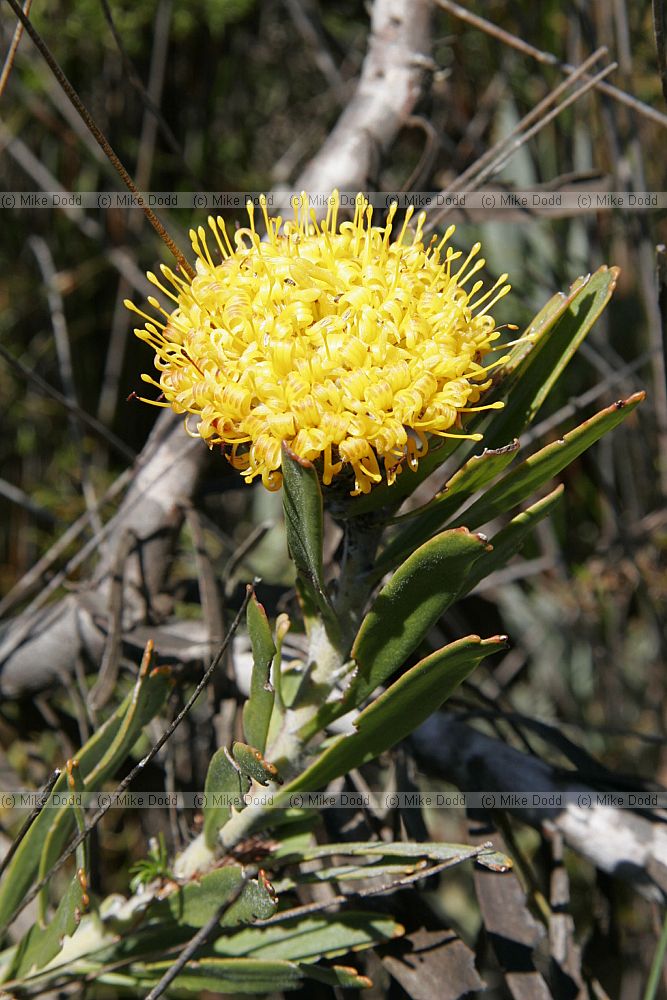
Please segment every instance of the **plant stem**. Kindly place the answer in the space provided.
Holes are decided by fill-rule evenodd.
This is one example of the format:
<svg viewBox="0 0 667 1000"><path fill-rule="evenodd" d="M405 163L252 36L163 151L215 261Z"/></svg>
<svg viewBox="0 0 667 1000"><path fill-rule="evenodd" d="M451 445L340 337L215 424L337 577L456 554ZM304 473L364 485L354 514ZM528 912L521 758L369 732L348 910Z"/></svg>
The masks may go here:
<svg viewBox="0 0 667 1000"><path fill-rule="evenodd" d="M368 599L370 575L382 529L380 520L363 518L343 523L344 535L343 554L337 592L333 604L341 626L340 635L327 628L322 617L318 617L311 627L304 680L295 705L285 710L280 727L266 750L266 758L275 764L285 783L304 771L307 743L320 729L314 724L318 713L336 690L350 656L350 651ZM271 822L271 807L250 805L232 815L220 832L220 843L228 850ZM205 845L201 834L177 859L176 871L181 878L212 864L214 855Z"/></svg>
<svg viewBox="0 0 667 1000"><path fill-rule="evenodd" d="M666 910L661 934L656 948L644 994L643 1000L653 1000L657 995L659 987L661 975L663 971L665 956L667 952L667 912Z"/></svg>

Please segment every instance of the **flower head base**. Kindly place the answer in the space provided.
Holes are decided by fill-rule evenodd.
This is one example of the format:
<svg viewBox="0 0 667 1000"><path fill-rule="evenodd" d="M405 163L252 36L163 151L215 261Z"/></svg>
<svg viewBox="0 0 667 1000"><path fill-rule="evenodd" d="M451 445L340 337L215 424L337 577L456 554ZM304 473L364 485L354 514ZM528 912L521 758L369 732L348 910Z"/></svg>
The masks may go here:
<svg viewBox="0 0 667 1000"><path fill-rule="evenodd" d="M231 463L249 481L258 475L271 491L281 487L281 444L284 440L298 457L318 463L323 484L348 470L354 475L353 494L366 493L384 478L390 485L405 466L413 469L428 450L430 436L459 436L460 414L471 412L490 383L489 370L505 360L482 363L499 335L488 309L510 290L504 274L485 294L475 275L484 265L476 243L461 264L461 253L445 247L455 228L450 226L442 239L423 246L424 212L417 217L414 232L409 231L411 211L392 240L396 204L390 207L385 226L372 226L372 208L360 194L353 221L338 222L339 196L333 192L325 220L319 224L304 195L295 201L294 221L268 218L265 199L260 199L266 234L263 242L255 229L253 205L248 205L250 225L237 231L231 243L222 218L208 220L221 261L215 262L202 227L190 234L197 257L197 274L190 282L162 267L171 290L150 273L149 277L176 305L168 314L152 296L148 302L166 317L162 324L127 303L148 322L135 333L155 350L159 382L145 374L141 377L161 390L165 405L197 418L196 432L210 444L222 444Z"/></svg>

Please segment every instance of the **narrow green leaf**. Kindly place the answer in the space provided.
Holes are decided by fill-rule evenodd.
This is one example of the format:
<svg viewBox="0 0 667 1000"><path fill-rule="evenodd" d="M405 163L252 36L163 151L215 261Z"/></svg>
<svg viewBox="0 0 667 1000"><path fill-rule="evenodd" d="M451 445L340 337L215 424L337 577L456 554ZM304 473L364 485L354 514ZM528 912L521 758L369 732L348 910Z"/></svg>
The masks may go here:
<svg viewBox="0 0 667 1000"><path fill-rule="evenodd" d="M48 895L45 888L38 898L38 918L17 947L8 978L22 978L34 970L41 969L60 952L65 938L71 936L77 928L84 913L90 905L87 856L88 846L85 840L76 848L75 861L75 872L58 904L55 914L49 918L47 913ZM79 833L85 828L85 817L78 796L85 790L77 760L68 760L65 772L68 804L62 808L72 809ZM49 835L47 833L38 874L39 879L45 876L55 858L51 856Z"/></svg>
<svg viewBox="0 0 667 1000"><path fill-rule="evenodd" d="M161 708L171 687L171 671L165 667L151 668L152 643L144 655L139 675L119 724L113 733L113 738L105 752L91 768L87 767L87 755L84 748L77 756L87 792L98 790L105 779L114 773L132 749L143 729L152 719Z"/></svg>
<svg viewBox="0 0 667 1000"><path fill-rule="evenodd" d="M275 765L265 760L262 754L255 748L237 741L232 748L232 756L243 773L264 786L270 781L281 783Z"/></svg>
<svg viewBox="0 0 667 1000"><path fill-rule="evenodd" d="M494 378L494 388L490 394L497 398L497 389L503 388L507 396L516 381L516 374L521 368L526 358L544 338L548 336L557 322L570 307L575 298L590 279L590 275L577 277L565 293L559 291L552 296L532 319L509 353L509 357L498 374Z"/></svg>
<svg viewBox="0 0 667 1000"><path fill-rule="evenodd" d="M36 921L18 945L7 978L22 978L31 972L42 968L60 952L65 938L71 936L79 925L82 916L90 904L87 856L88 846L85 840L76 848L75 861L75 872L58 904L55 914L49 918L47 912L48 896L45 888L38 898L38 915ZM63 809L72 810L79 833L85 828L85 818L79 796L85 790L77 760L69 760L64 773L66 793L62 797L65 802ZM49 832L45 841L38 873L39 880L45 876L55 858L51 856Z"/></svg>
<svg viewBox="0 0 667 1000"><path fill-rule="evenodd" d="M511 869L512 863L508 856L489 850L479 852L477 848L459 844L425 843L407 844L399 842L386 845L375 842L364 844L344 844L323 845L326 849L323 853L306 851L304 857L282 858L281 863L290 865L292 869L291 877L274 879L276 890L283 893L302 884L324 882L361 880L382 877L392 879L411 874L425 866L427 860L457 864L472 859L483 866L498 871ZM303 861L332 856L350 855L354 856L365 855L363 862L333 865L305 871L301 866ZM437 793L431 795L433 805L437 805Z"/></svg>
<svg viewBox="0 0 667 1000"><path fill-rule="evenodd" d="M232 806L239 812L245 805L243 798L250 786L250 779L240 771L239 767L231 760L225 747L216 751L210 761L205 783L204 834L206 845L213 851L218 843L218 832L230 817Z"/></svg>
<svg viewBox="0 0 667 1000"><path fill-rule="evenodd" d="M569 432L561 439L546 446L511 471L493 486L458 519L470 527L477 527L508 511L520 503L570 463L596 441L623 421L646 396L641 391L604 409Z"/></svg>
<svg viewBox="0 0 667 1000"><path fill-rule="evenodd" d="M380 945L401 936L404 928L391 917L363 911L346 911L341 913L325 913L283 921L272 926L244 929L232 934L219 937L214 944L215 953L229 957L253 957L257 959L303 962L336 957L350 951Z"/></svg>
<svg viewBox="0 0 667 1000"><path fill-rule="evenodd" d="M247 608L247 625L253 651L253 666L249 698L243 708L243 728L245 739L259 750L264 752L274 701L274 692L270 684L270 669L276 650L266 612L253 593L249 600Z"/></svg>
<svg viewBox="0 0 667 1000"><path fill-rule="evenodd" d="M329 968L323 966L302 966L308 977L333 987L337 986L343 988L368 989L373 986L372 980L358 972L354 967L341 966L335 965Z"/></svg>
<svg viewBox="0 0 667 1000"><path fill-rule="evenodd" d="M534 335L533 345L518 345L515 357L503 367L498 385L485 397L485 402L506 398L505 410L484 419L482 430L486 447L497 447L520 434L532 422L547 396L595 322L608 303L615 288L619 268L603 266L591 276L579 278L574 282L567 295L557 302L554 298L547 304L545 321L534 327L539 315L529 329Z"/></svg>
<svg viewBox="0 0 667 1000"><path fill-rule="evenodd" d="M453 514L474 494L498 475L514 459L519 447L519 442L515 440L503 448L494 450L486 449L479 455L473 455L452 477L441 492L427 505L400 518L399 524L408 523L389 543L379 557L376 568L378 579L390 570L402 559L442 528Z"/></svg>
<svg viewBox="0 0 667 1000"><path fill-rule="evenodd" d="M486 549L486 541L463 528L441 533L417 549L394 574L378 595L362 623L352 649L352 655L358 665L358 676L352 683L342 708L346 711L359 704L400 667L419 644L432 626L457 596L466 573Z"/></svg>
<svg viewBox="0 0 667 1000"><path fill-rule="evenodd" d="M172 990L191 992L200 996L207 990L213 993L250 994L273 994L277 991L295 989L302 985L310 972L293 963L276 961L262 961L248 958L232 959L209 957L202 957L187 965L185 969L173 982ZM173 959L137 966L135 976L141 971L146 986L154 985L173 964Z"/></svg>
<svg viewBox="0 0 667 1000"><path fill-rule="evenodd" d="M152 645L146 651L135 687L119 707L76 754L86 791L99 790L103 782L112 775L134 745L143 728L162 706L170 686L170 673L162 668L151 669ZM37 872L46 839L50 833L50 848L56 855L61 852L74 827L75 817L71 810L54 808L54 796L63 794L67 787L67 778L64 771L54 786L48 803L34 822L18 849L4 875L0 888L0 927L5 926L27 891Z"/></svg>
<svg viewBox="0 0 667 1000"><path fill-rule="evenodd" d="M475 859L476 863L490 871L503 873L512 869L513 863L509 857L500 852L490 850L479 854Z"/></svg>
<svg viewBox="0 0 667 1000"><path fill-rule="evenodd" d="M6 979L21 979L31 972L42 968L58 955L62 948L64 939L74 934L86 909L90 903L85 872L79 868L71 878L54 914L48 921L37 920L32 926L17 947L11 967L7 972Z"/></svg>
<svg viewBox="0 0 667 1000"><path fill-rule="evenodd" d="M286 787L275 800L276 805L298 790L313 791L326 785L330 781L375 758L408 735L442 704L484 657L505 647L505 637L498 636L483 640L478 636L468 636L437 651L416 664L360 713L355 724L357 731L353 734L339 737L299 776Z"/></svg>
<svg viewBox="0 0 667 1000"><path fill-rule="evenodd" d="M316 884L332 884L336 882L351 882L382 878L387 881L413 874L416 870L423 868L424 862L417 860L397 862L369 862L342 864L325 867L312 871L295 870L291 876L286 876L274 881L275 890L282 894L302 886Z"/></svg>
<svg viewBox="0 0 667 1000"><path fill-rule="evenodd" d="M85 791L78 760L69 759L66 764L63 775L64 792L57 793L60 804L58 811L67 814L70 810L75 820L77 832L81 833L85 827L85 816L81 805L80 793ZM60 852L58 823L54 823L47 833L43 844L37 876L38 881L42 881L58 859ZM38 920L45 924L49 905L49 886L45 885L38 896ZM85 840L76 850L76 867L82 871L82 879L86 880L86 866L87 846Z"/></svg>
<svg viewBox="0 0 667 1000"><path fill-rule="evenodd" d="M205 992L255 995L297 989L311 978L332 987L363 989L373 986L371 980L360 974L355 968L335 965L329 968L315 965L276 961L262 961L254 959L232 959L209 957L202 957L187 965L182 973L175 979L171 988L179 995L179 991L201 995ZM169 960L133 967L134 977L117 975L101 976L98 981L105 982L107 978L112 986L125 982L130 987L143 985L144 990L155 984L173 963Z"/></svg>
<svg viewBox="0 0 667 1000"><path fill-rule="evenodd" d="M336 856L368 857L385 859L394 858L428 859L439 862L459 858L463 861L475 856L477 849L464 844L440 842L411 842L395 841L389 842L367 841L343 842L312 845L294 857L280 859L283 864L308 861ZM479 642L478 637L468 637L466 641L474 638Z"/></svg>
<svg viewBox="0 0 667 1000"><path fill-rule="evenodd" d="M323 505L321 489L316 471L311 463L298 457L283 442L282 451L283 499L288 547L297 569L304 579L310 583L319 601L326 601L323 573Z"/></svg>
<svg viewBox="0 0 667 1000"><path fill-rule="evenodd" d="M520 549L539 521L548 516L563 495L564 488L561 484L556 489L516 516L491 539L492 548L474 565L466 576L461 592L461 597L473 590L481 581L497 570L503 568Z"/></svg>

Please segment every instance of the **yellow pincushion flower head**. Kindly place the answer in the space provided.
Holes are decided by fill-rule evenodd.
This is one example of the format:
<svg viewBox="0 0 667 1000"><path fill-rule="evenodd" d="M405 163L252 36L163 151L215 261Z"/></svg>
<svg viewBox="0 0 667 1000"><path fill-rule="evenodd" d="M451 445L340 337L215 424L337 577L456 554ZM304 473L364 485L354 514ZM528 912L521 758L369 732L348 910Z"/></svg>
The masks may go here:
<svg viewBox="0 0 667 1000"><path fill-rule="evenodd" d="M191 281L162 266L170 290L151 272L148 276L176 305L168 314L152 296L149 301L167 320L159 323L127 302L147 323L135 333L153 348L160 380L141 376L160 390L164 401L152 401L188 415L185 426L212 445L222 444L229 460L248 482L258 476L269 490L281 488L281 442L285 442L299 458L315 462L325 487L338 475L355 482L351 494L366 493L384 478L390 486L405 466L414 470L433 437L459 436L460 415L483 408L475 405L491 383L488 370L506 359L484 365L485 356L500 335L488 310L510 290L505 273L486 293L474 275L485 265L476 243L461 263L462 254L446 246L455 227L423 246L424 212L418 215L414 232L409 229L411 210L395 236L392 223L398 206L390 206L385 226L372 226L372 208L363 196L357 196L354 220L338 223L339 194L331 194L325 219L319 224L305 194L294 201L294 221L268 217L265 197L260 199L266 233L263 242L255 228L253 204L248 202L249 227L236 230L231 242L221 217L207 219L221 260L214 261L203 226L189 234L197 257L196 274Z"/></svg>

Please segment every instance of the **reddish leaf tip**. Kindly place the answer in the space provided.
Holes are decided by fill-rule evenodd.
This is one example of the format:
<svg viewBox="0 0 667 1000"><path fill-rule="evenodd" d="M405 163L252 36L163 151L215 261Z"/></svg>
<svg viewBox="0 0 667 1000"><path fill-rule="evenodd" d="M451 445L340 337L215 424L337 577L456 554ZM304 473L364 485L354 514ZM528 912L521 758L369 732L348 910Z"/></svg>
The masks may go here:
<svg viewBox="0 0 667 1000"><path fill-rule="evenodd" d="M290 447L283 439L282 444L283 453L302 467L308 469L314 468L313 463L310 461L297 455Z"/></svg>

